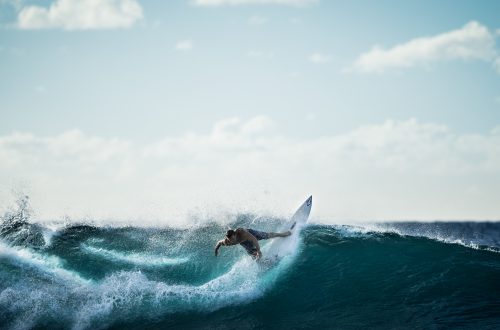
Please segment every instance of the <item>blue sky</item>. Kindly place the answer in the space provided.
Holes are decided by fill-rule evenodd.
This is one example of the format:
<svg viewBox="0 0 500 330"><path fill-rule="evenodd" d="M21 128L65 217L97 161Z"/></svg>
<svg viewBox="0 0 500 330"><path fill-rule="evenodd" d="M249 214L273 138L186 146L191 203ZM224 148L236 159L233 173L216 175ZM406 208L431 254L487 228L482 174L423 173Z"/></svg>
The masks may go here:
<svg viewBox="0 0 500 330"><path fill-rule="evenodd" d="M56 158L78 173L86 161L108 147L110 152L93 162L86 178L97 182L91 187L80 181L71 184L93 191L113 185L117 191L104 191L115 199L99 209L88 192L77 196L88 201L86 208L74 214L114 214L113 210L146 189L143 181L167 175L163 183L196 200L184 209L213 206L259 209L264 194L271 202L261 208L283 213L308 193L320 194L319 218L358 219L384 219L499 218L500 210L498 203L500 178L498 141L500 122L499 1L400 1L228 0L170 1L106 0L90 2L67 0L35 1L4 0L0 2L0 136L5 166L0 181L7 188L23 182L46 200L38 202L41 216L55 217L72 212L75 200L64 197L71 188L69 183L56 184L61 169L51 162ZM159 187L140 203L164 204L162 199L173 194ZM114 157L115 168L128 168L129 174L111 183L108 157ZM143 159L145 154L163 144L162 160ZM310 167L317 169L296 186L289 184ZM224 194L243 191L242 198L224 203ZM423 181L433 183L428 187L422 186L413 193L407 189ZM228 182L221 184L224 173L233 173ZM47 148L34 158L31 149ZM393 209L387 210L386 200L396 201ZM191 154L164 145L191 149ZM269 160L290 147L289 154ZM160 217L175 211L161 208ZM470 206L453 206L470 200ZM64 213L54 204L65 204ZM288 164L298 158L296 169ZM356 168L360 161L371 166ZM198 181L207 191L200 194ZM463 191L473 191L473 199ZM228 146L225 139L237 141ZM286 175L275 174L285 168ZM210 174L220 171L221 178Z"/></svg>

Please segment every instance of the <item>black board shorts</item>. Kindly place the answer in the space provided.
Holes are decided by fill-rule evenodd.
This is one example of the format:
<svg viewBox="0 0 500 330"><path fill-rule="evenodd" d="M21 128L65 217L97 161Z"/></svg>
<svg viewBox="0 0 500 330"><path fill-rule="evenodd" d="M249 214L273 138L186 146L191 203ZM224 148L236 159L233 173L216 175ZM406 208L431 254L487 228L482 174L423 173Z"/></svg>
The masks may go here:
<svg viewBox="0 0 500 330"><path fill-rule="evenodd" d="M268 239L270 235L266 232L259 231L251 229L247 229L247 231L251 234L258 240ZM242 246L246 249L247 253L253 255L257 250L257 249L251 241L244 241L239 244Z"/></svg>
<svg viewBox="0 0 500 330"><path fill-rule="evenodd" d="M259 231L251 229L247 229L247 231L251 234L258 240L268 239L269 238L269 234L266 232Z"/></svg>

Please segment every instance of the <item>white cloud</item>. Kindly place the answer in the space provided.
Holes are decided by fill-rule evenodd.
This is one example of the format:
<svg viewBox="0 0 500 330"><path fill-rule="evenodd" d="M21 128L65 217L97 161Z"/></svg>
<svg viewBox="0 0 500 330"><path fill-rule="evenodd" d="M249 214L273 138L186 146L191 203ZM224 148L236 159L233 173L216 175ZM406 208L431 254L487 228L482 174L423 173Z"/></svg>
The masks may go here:
<svg viewBox="0 0 500 330"><path fill-rule="evenodd" d="M192 3L198 6L210 6L214 7L219 6L227 6L250 5L284 5L300 7L307 6L318 3L320 0L193 0Z"/></svg>
<svg viewBox="0 0 500 330"><path fill-rule="evenodd" d="M177 42L175 46L175 49L181 51L189 51L193 49L194 47L194 45L192 41L190 40L183 40L178 42Z"/></svg>
<svg viewBox="0 0 500 330"><path fill-rule="evenodd" d="M96 137L89 137L79 130L68 130L60 135L49 137L38 137L28 133L20 133L16 132L0 138L1 159L11 163L22 163L35 159L40 159L46 156L55 163L59 163L62 160L66 161L71 159L79 163L92 164L109 161L114 157L118 155L123 155L127 153L129 147L129 143L118 139L107 139Z"/></svg>
<svg viewBox="0 0 500 330"><path fill-rule="evenodd" d="M22 29L36 29L59 28L70 30L105 29L120 28L126 28L132 26L135 22L143 17L142 8L136 0L91 0L87 1L75 0L56 0L47 8L34 5L26 6L20 10L18 17L18 26Z"/></svg>
<svg viewBox="0 0 500 330"><path fill-rule="evenodd" d="M331 61L331 56L327 54L319 53L314 53L309 56L309 61L316 64L323 64L327 63Z"/></svg>
<svg viewBox="0 0 500 330"><path fill-rule="evenodd" d="M254 134L261 133L274 127L274 123L269 117L262 115L253 118L242 124L240 129L242 134Z"/></svg>
<svg viewBox="0 0 500 330"><path fill-rule="evenodd" d="M209 133L203 134L192 132L141 145L119 139L90 136L76 129L49 138L23 133L14 133L0 137L0 186L9 186L13 180L24 180L30 184L35 209L40 216L53 219L63 215L80 216L140 218L145 215L171 220L174 214L184 214L208 205L252 211L266 210L287 215L299 200L312 192L316 199L314 217L367 220L382 219L498 219L500 192L496 183L500 180L500 126L485 134L457 134L445 126L432 123L421 123L414 119L403 121L388 120L380 124L363 126L342 134L300 139L276 133L279 128L267 115L246 120L236 117L218 121ZM458 206L456 200L468 200Z"/></svg>
<svg viewBox="0 0 500 330"><path fill-rule="evenodd" d="M262 25L268 22L268 18L261 16L257 15L253 15L255 16L251 16L248 20L248 23L251 25Z"/></svg>
<svg viewBox="0 0 500 330"><path fill-rule="evenodd" d="M459 29L429 37L416 38L405 43L394 46L388 49L376 46L370 51L359 56L351 69L364 73L381 73L389 69L398 68L407 68L426 64L444 60L460 59L465 60L477 60L490 61L495 55L495 39L494 34L485 27L477 22L473 21Z"/></svg>

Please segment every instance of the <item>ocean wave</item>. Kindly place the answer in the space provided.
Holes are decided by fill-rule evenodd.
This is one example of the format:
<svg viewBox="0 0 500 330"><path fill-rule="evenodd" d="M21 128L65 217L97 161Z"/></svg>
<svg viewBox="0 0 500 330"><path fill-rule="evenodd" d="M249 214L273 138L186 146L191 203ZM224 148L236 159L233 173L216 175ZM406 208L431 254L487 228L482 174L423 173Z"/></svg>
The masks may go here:
<svg viewBox="0 0 500 330"><path fill-rule="evenodd" d="M16 229L10 226L0 245L0 324L7 328L66 328L83 329L106 328L216 328L222 325L245 324L250 328L264 328L268 326L284 329L305 326L313 328L398 328L412 326L416 328L494 328L499 325L498 308L500 304L500 255L496 253L500 224L427 224L309 225L285 244L274 244L270 241L262 241L262 251L268 264L254 262L240 246L224 247L216 258L213 249L216 241L223 237L226 227L215 221L189 228L168 228L115 227L84 224L58 227L50 231L46 244L33 247L27 243L30 236L41 232L24 224ZM257 225L255 218L246 215L235 218L228 226L246 228ZM277 245L289 248L290 253L279 261L273 260L272 248ZM272 231L278 228L281 220L266 221L258 219L258 229ZM27 240L16 240L11 237L25 237ZM15 230L27 230L19 236Z"/></svg>

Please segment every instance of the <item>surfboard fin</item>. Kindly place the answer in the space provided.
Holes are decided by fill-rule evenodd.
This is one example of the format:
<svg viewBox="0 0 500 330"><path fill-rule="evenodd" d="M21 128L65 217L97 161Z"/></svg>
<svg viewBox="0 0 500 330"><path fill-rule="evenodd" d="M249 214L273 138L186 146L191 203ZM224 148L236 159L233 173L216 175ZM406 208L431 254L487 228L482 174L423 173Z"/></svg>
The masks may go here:
<svg viewBox="0 0 500 330"><path fill-rule="evenodd" d="M290 228L290 230L293 230L296 224L296 222L294 222Z"/></svg>

